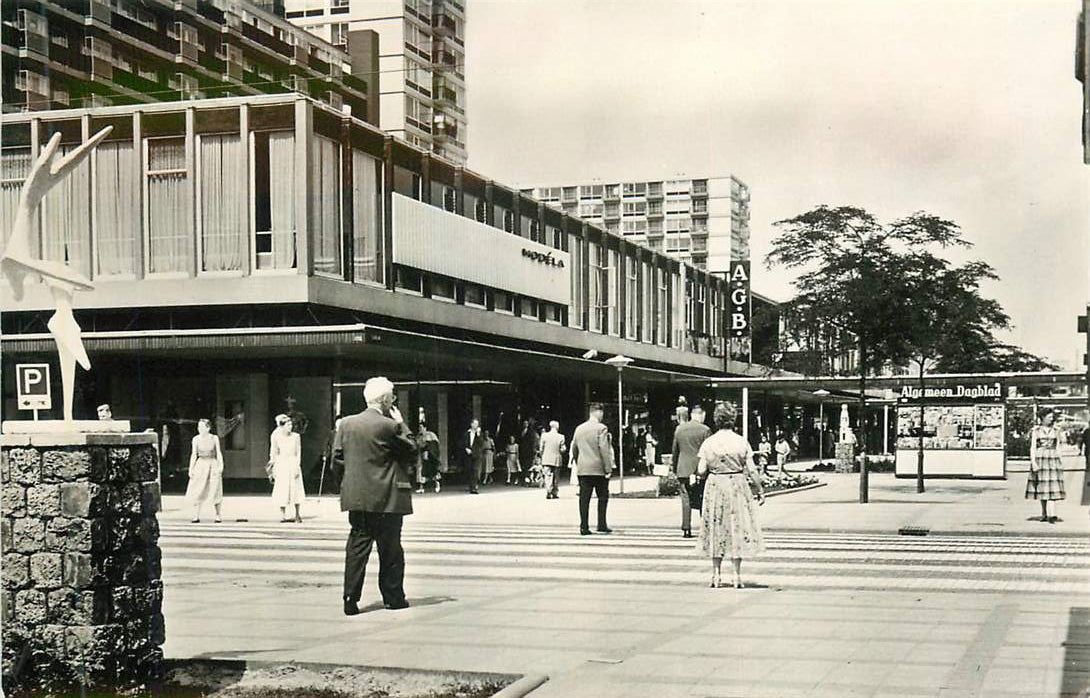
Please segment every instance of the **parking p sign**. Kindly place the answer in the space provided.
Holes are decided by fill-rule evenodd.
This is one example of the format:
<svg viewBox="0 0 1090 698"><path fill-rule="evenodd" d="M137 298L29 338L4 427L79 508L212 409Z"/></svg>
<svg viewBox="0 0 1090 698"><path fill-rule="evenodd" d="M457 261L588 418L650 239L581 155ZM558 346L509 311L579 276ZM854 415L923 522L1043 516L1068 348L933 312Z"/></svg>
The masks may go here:
<svg viewBox="0 0 1090 698"><path fill-rule="evenodd" d="M22 410L44 410L52 409L49 368L49 364L16 364L17 400L18 408Z"/></svg>

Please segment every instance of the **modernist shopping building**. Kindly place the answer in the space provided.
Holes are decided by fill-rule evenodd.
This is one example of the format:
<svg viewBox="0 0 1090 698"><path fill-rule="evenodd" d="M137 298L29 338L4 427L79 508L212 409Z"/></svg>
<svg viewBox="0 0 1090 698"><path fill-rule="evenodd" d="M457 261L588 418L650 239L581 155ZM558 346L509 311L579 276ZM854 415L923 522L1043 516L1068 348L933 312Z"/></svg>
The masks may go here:
<svg viewBox="0 0 1090 698"><path fill-rule="evenodd" d="M356 55L356 44L371 45L362 37L377 36L377 70L381 76L380 122L381 129L459 165L466 162L465 6L456 0L285 0L287 20Z"/></svg>
<svg viewBox="0 0 1090 698"><path fill-rule="evenodd" d="M700 268L723 274L729 270L730 261L749 260L750 189L743 181L731 174L717 177L677 178L606 183L587 183L533 188L524 191L560 208L566 213L582 218L612 233L619 234Z"/></svg>
<svg viewBox="0 0 1090 698"><path fill-rule="evenodd" d="M615 402L617 371L601 360L620 353L634 360L623 373L628 417L664 431L679 392L697 398L711 376L755 374L755 370L724 357L725 280L573 217L426 152L311 98L272 95L8 115L2 121L0 227L8 231L21 180L37 151L56 132L67 149L107 125L114 131L67 183L44 201L36 232L36 253L66 262L93 280L96 289L76 296L76 312L94 369L78 373L76 416L93 418L96 403L110 402L116 417L169 433L166 469L184 467L197 418L213 416L225 441L228 480L256 482L263 478L273 415L286 411L305 418L304 467L312 470L326 444L335 414L362 409L361 381L382 374L397 382L403 412L437 431L452 460L461 434L472 415L503 438L525 418L559 419L567 432L583 419L588 398ZM12 367L23 362L52 362L54 349L46 328L52 302L39 284L18 304L2 286L3 418L31 418L16 409ZM57 417L60 400L54 365L54 411Z"/></svg>

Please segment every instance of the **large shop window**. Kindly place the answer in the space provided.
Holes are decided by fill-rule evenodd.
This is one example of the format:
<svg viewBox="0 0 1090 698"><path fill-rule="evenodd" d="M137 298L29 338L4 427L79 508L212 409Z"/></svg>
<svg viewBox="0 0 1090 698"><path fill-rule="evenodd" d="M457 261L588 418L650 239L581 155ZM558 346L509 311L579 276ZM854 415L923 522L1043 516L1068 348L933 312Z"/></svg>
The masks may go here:
<svg viewBox="0 0 1090 698"><path fill-rule="evenodd" d="M246 180L241 138L236 134L225 135L201 135L199 141L199 200L201 236L201 270L207 272L243 271L248 226Z"/></svg>
<svg viewBox="0 0 1090 698"><path fill-rule="evenodd" d="M638 276L637 272L638 262L634 257L625 257L626 279L626 294L625 298L626 310L625 315L626 321L625 334L628 339L638 339L637 328L641 300L638 290Z"/></svg>
<svg viewBox="0 0 1090 698"><path fill-rule="evenodd" d="M252 134L253 154L254 220L255 227L254 240L257 269L291 269L296 267L295 192L295 135L289 131L274 132L256 132Z"/></svg>
<svg viewBox="0 0 1090 698"><path fill-rule="evenodd" d="M379 203L380 190L378 169L380 161L358 150L353 150L353 198L355 209L353 220L353 256L354 280L368 282L383 282L381 207Z"/></svg>
<svg viewBox="0 0 1090 698"><path fill-rule="evenodd" d="M606 326L608 318L609 280L609 271L606 250L598 243L591 242L590 247L590 296L589 300L590 310L590 329L595 332L602 332Z"/></svg>
<svg viewBox="0 0 1090 698"><path fill-rule="evenodd" d="M186 273L190 270L194 238L193 233L192 196L188 178L185 138L156 138L146 140L145 214L148 247L147 270L149 274L171 274Z"/></svg>
<svg viewBox="0 0 1090 698"><path fill-rule="evenodd" d="M620 336L620 312L619 301L623 281L618 250L609 250L609 276L608 280L609 296L609 333L616 336Z"/></svg>
<svg viewBox="0 0 1090 698"><path fill-rule="evenodd" d="M586 292L584 280L584 252L581 238L573 234L569 234L569 248L571 256L570 272L571 286L571 296L569 308L569 326L577 328L583 328L583 312Z"/></svg>
<svg viewBox="0 0 1090 698"><path fill-rule="evenodd" d="M0 237L5 244L10 234L23 181L29 173L32 160L30 147L19 147L17 148L3 148L0 152Z"/></svg>
<svg viewBox="0 0 1090 698"><path fill-rule="evenodd" d="M311 183L310 187L313 217L312 224L314 247L313 257L315 273L342 275L341 254L341 236L340 145L335 141L320 136L314 138L314 146Z"/></svg>
<svg viewBox="0 0 1090 698"><path fill-rule="evenodd" d="M660 268L655 270L655 274L657 287L657 294L655 308L655 334L657 343L664 346L668 344L668 324L669 302L667 272Z"/></svg>
<svg viewBox="0 0 1090 698"><path fill-rule="evenodd" d="M95 166L94 220L97 251L96 274L100 276L135 277L139 271L139 237L141 229L139 215L139 200L131 194L137 183L139 169L135 150L131 142L107 142L99 145L93 155Z"/></svg>
<svg viewBox="0 0 1090 698"><path fill-rule="evenodd" d="M651 265L645 261L642 265L641 282L642 297L641 312L641 338L643 342L649 343L653 341L653 312L654 304L653 300L655 291L653 274Z"/></svg>
<svg viewBox="0 0 1090 698"><path fill-rule="evenodd" d="M42 259L66 263L85 276L90 276L91 264L90 216L90 160L85 160L45 196L42 206ZM78 146L61 147L61 157L65 156Z"/></svg>

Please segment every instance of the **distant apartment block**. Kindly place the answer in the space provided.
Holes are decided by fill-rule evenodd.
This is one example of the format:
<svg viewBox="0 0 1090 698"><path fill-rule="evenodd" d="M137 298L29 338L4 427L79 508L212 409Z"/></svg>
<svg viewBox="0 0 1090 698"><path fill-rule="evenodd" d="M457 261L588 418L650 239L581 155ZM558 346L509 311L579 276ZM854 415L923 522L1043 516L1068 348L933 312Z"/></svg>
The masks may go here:
<svg viewBox="0 0 1090 698"><path fill-rule="evenodd" d="M362 120L368 116L369 84L354 76L348 53L296 27L275 13L276 3L267 3L273 11L242 0L177 0L173 2L125 0L4 0L0 5L3 111L8 112L100 107L223 97L291 93L303 94L342 110L346 105Z"/></svg>
<svg viewBox="0 0 1090 698"><path fill-rule="evenodd" d="M465 6L454 0L285 0L286 17L290 21L355 55L356 31L373 30L378 36L378 62L376 71L380 77L379 125L384 130L456 164L466 163L466 102L464 29L465 25Z"/></svg>
<svg viewBox="0 0 1090 698"><path fill-rule="evenodd" d="M603 228L608 232L621 235L683 261L715 273L726 273L732 260L749 259L749 187L738 178L729 175L724 177L607 183L595 183L534 188L523 190L571 215L579 217Z"/></svg>

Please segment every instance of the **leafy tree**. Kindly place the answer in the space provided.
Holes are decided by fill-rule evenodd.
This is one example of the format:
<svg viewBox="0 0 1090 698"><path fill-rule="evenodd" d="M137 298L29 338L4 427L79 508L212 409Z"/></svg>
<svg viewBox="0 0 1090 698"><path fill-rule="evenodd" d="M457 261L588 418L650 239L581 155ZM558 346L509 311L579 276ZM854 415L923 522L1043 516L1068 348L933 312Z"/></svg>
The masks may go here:
<svg viewBox="0 0 1090 698"><path fill-rule="evenodd" d="M960 267L951 267L949 262L925 251L903 256L899 261L906 297L901 300L906 322L905 344L910 362L916 366L919 385L922 393L925 372L932 369L946 356L960 354L965 348L986 345L992 340L992 331L1009 327L1009 318L997 301L980 296L981 281L998 279L993 269L985 262L975 261ZM924 492L924 452L922 432L924 405L921 399L919 421L921 428L917 454L917 492Z"/></svg>
<svg viewBox="0 0 1090 698"><path fill-rule="evenodd" d="M859 359L860 428L857 440L861 451L860 484L860 503L868 501L865 416L867 376L889 363L903 364L910 352L905 339L908 328L904 304L909 286L902 275L904 255L923 253L932 247L966 246L957 224L921 211L884 225L864 209L849 206L831 207L822 205L808 212L774 223L780 230L765 261L767 266L782 266L803 271L795 282L797 295L788 305L790 311L806 313L822 323L835 324L851 333ZM847 335L833 333L833 339Z"/></svg>
<svg viewBox="0 0 1090 698"><path fill-rule="evenodd" d="M970 342L954 347L937 359L934 367L935 371L947 373L974 372L1014 372L1059 370L1059 366L1044 358L1025 351L1018 347L1000 342L990 336L978 341Z"/></svg>

